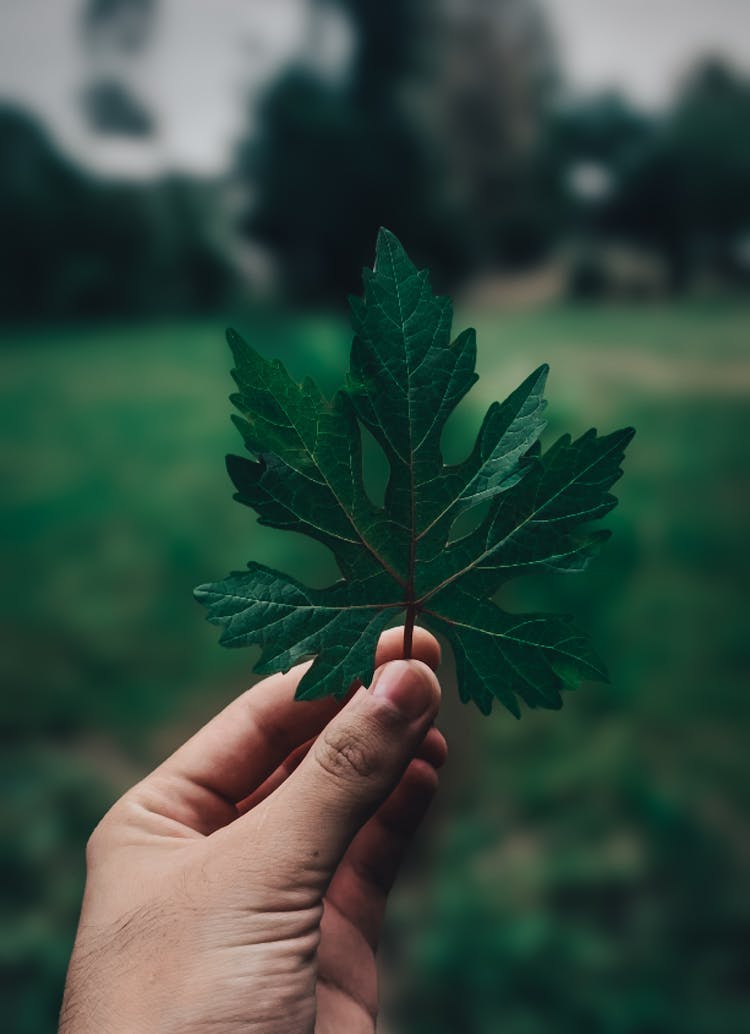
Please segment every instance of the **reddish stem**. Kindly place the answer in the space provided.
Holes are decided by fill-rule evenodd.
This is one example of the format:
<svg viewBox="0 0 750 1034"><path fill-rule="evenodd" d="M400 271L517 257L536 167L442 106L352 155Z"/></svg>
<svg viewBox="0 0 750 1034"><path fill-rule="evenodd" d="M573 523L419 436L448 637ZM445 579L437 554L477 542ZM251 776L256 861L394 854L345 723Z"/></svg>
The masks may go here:
<svg viewBox="0 0 750 1034"><path fill-rule="evenodd" d="M404 659L411 659L413 654L413 633L415 622L417 609L414 605L407 606L404 631L403 650L403 655Z"/></svg>

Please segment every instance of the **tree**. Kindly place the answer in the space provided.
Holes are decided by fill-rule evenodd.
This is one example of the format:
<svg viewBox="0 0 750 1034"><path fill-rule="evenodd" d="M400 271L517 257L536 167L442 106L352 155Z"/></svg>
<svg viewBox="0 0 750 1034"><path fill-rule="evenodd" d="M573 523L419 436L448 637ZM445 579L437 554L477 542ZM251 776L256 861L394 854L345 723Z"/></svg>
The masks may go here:
<svg viewBox="0 0 750 1034"><path fill-rule="evenodd" d="M386 224L405 239L419 261L429 259L439 285L454 282L473 267L503 262L516 265L539 255L549 234L542 200L547 195L540 144L543 115L552 79L551 47L541 15L532 0L429 4L421 0L339 0L338 7L352 22L356 46L349 74L334 81L320 75L312 60L299 61L273 84L261 107L259 134L241 147L237 164L238 178L251 185L254 201L242 224L243 231L276 254L286 295L305 301L340 297L343 291L354 289L378 226ZM312 11L330 11L330 5L318 0Z"/></svg>
<svg viewBox="0 0 750 1034"><path fill-rule="evenodd" d="M442 0L429 6L428 34L423 44L423 71L414 89L436 166L440 171L443 204L452 211L455 227L474 266L518 266L537 259L544 252L553 231L553 215L549 203L553 196L545 150L547 125L557 83L555 51L542 10L534 0Z"/></svg>
<svg viewBox="0 0 750 1034"><path fill-rule="evenodd" d="M406 235L418 252L425 247L430 205L423 194L430 183L417 136L400 108L397 91L408 68L414 0L374 3L367 0L341 0L339 10L352 20L357 45L350 73L332 80L306 58L284 71L268 92L261 105L259 134L241 146L236 166L240 180L250 184L255 202L242 220L241 231L271 249L278 261L286 295L303 302L339 298L355 288L379 224L387 223ZM330 15L329 4L313 4L313 19Z"/></svg>
<svg viewBox="0 0 750 1034"><path fill-rule="evenodd" d="M609 214L609 226L659 250L667 258L675 287L687 286L693 273L704 269L729 279L741 273L737 244L741 234L750 232L750 82L718 60L708 60L698 65L687 79L672 111L647 143L631 160L623 171L621 186Z"/></svg>
<svg viewBox="0 0 750 1034"><path fill-rule="evenodd" d="M41 128L28 117L11 108L0 108L0 146L4 155L0 175L0 318L20 320L140 314L203 310L216 307L225 296L230 282L228 264L207 232L205 214L211 202L199 185L176 177L153 184L104 183L86 176L58 154Z"/></svg>
<svg viewBox="0 0 750 1034"><path fill-rule="evenodd" d="M82 33L92 68L91 80L83 92L83 106L87 118L95 132L144 138L154 132L154 120L137 89L137 59L147 46L150 40L157 11L157 0L89 0L82 14Z"/></svg>

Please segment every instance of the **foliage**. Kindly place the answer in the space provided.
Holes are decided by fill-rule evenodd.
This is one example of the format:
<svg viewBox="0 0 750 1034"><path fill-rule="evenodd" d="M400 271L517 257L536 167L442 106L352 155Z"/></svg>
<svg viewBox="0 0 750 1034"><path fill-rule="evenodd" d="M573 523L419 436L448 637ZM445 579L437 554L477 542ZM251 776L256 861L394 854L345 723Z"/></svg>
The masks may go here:
<svg viewBox="0 0 750 1034"><path fill-rule="evenodd" d="M250 136L238 149L236 168L238 179L249 184L254 201L241 223L243 232L269 249L277 262L284 297L298 302L335 301L354 287L377 227L383 221L401 231L408 225L418 227L416 234L421 244L429 221L430 174L415 127L402 111L398 93L414 57L416 2L374 4L355 0L341 0L333 5L315 0L310 6L311 39L326 31L324 20L336 6L350 22L356 43L350 74L334 78L315 66L314 46L308 58L283 68L261 101L257 129L253 115Z"/></svg>
<svg viewBox="0 0 750 1034"><path fill-rule="evenodd" d="M332 550L344 579L320 591L253 561L248 571L196 589L196 597L207 605L210 620L225 627L221 642L228 646L263 645L257 672L270 674L316 655L297 692L301 699L344 694L354 680L370 681L377 637L401 610L406 612L404 654L409 657L415 619L447 637L456 655L460 694L488 714L496 697L519 718L518 695L531 707L560 708L560 692L586 678L606 676L585 637L566 619L544 614L512 615L490 601L509 578L543 569L581 571L608 532L590 530L589 523L606 515L617 502L608 490L621 474L619 466L632 429L598 437L593 429L574 442L565 434L544 454L539 446L547 366L538 367L503 403L490 406L470 455L461 464L444 465L441 445L446 422L476 380L476 332L468 329L450 343L452 312L449 300L432 294L426 271L417 271L392 233L380 230L374 271L365 274L365 298L351 300L355 333L347 385L329 403L311 379L298 386L280 363L264 360L233 332L228 335L235 359L237 426L254 461L230 455L227 465L240 501L256 510L264 524L310 535ZM390 470L383 509L373 503L365 490L359 420L386 455ZM461 517L484 505L488 506L472 529L457 531Z"/></svg>
<svg viewBox="0 0 750 1034"><path fill-rule="evenodd" d="M673 288L688 288L694 276L708 273L729 283L747 281L749 265L742 251L750 220L750 79L716 59L699 63L690 73L670 110L660 117L647 116L633 109L617 95L608 94L572 105L558 115L550 141L552 159L562 170L580 160L602 165L611 181L611 192L589 216L602 238L627 241L656 253L667 264ZM569 216L576 213L569 205Z"/></svg>
<svg viewBox="0 0 750 1034"><path fill-rule="evenodd" d="M213 202L209 187L174 176L152 184L101 181L87 176L63 157L36 122L10 106L0 106L0 144L4 157L0 170L0 319L18 321L89 317L115 313L124 316L213 309L228 295L232 281L227 258L221 254L206 228L206 213Z"/></svg>
<svg viewBox="0 0 750 1034"><path fill-rule="evenodd" d="M555 73L554 49L543 12L533 0L520 0L493 6L480 2L426 5L419 0L379 3L368 0L335 0L350 22L355 40L350 69L335 80L316 67L315 29L310 32L311 46L299 62L282 70L264 97L257 120L254 107L250 135L237 152L236 177L248 185L253 200L242 222L242 231L269 250L278 267L284 297L299 302L336 302L355 288L378 226L385 223L401 236L408 234L414 254L428 257L439 281L456 284L478 268L529 266L545 254L554 232L548 157L542 141ZM311 25L318 12L332 6L325 0L311 3Z"/></svg>
<svg viewBox="0 0 750 1034"><path fill-rule="evenodd" d="M425 208L429 195L428 176L413 135L402 120L386 117L381 110L363 112L361 102L306 68L293 68L274 84L262 104L260 134L241 148L238 160L239 178L250 183L257 200L242 221L242 231L268 248L278 263L283 296L304 303L337 299L352 289L379 221L401 228L416 224L419 238L432 242L433 235L424 231L430 220Z"/></svg>

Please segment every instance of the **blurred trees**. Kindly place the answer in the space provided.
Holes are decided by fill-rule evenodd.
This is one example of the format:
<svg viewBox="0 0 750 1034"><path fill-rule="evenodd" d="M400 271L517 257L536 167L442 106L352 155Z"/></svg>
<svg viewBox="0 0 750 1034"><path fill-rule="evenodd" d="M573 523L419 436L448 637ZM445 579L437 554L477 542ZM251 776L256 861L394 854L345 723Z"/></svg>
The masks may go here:
<svg viewBox="0 0 750 1034"><path fill-rule="evenodd" d="M98 132L137 137L150 135L154 129L153 117L137 91L137 57L146 48L153 30L157 8L157 0L88 0L82 15L82 33L91 65L91 79L84 92L82 99L86 115L93 129Z"/></svg>
<svg viewBox="0 0 750 1034"><path fill-rule="evenodd" d="M432 160L431 174L436 177L443 210L451 214L453 239L459 241L471 267L519 268L539 260L554 235L554 193L545 147L549 116L558 80L556 54L544 15L535 0L503 0L498 4L480 0L444 0L431 6L427 31L421 49L421 72L411 90Z"/></svg>
<svg viewBox="0 0 750 1034"><path fill-rule="evenodd" d="M0 148L3 154L0 177L0 315L6 319L25 320L198 311L218 307L226 295L230 278L229 264L210 235L206 215L215 203L210 187L177 176L148 184L102 182L86 176L59 155L39 126L23 114L11 108L0 108Z"/></svg>
<svg viewBox="0 0 750 1034"><path fill-rule="evenodd" d="M608 216L609 227L656 247L667 259L675 287L686 287L693 277L707 272L730 280L749 273L750 262L743 262L741 237L750 238L750 82L719 61L709 60L699 65L686 82L673 111L624 169L621 185Z"/></svg>
<svg viewBox="0 0 750 1034"><path fill-rule="evenodd" d="M378 224L389 225L429 262L441 281L454 281L483 270L517 270L537 263L582 231L604 241L626 242L664 263L673 289L682 289L708 274L726 283L748 275L750 240L750 85L741 75L712 59L699 64L663 116L645 116L614 93L559 105L557 62L545 19L533 0L377 3L366 0L338 0L353 23L356 47L349 75L332 78L315 67L315 50L274 82L261 107L260 128L240 150L237 163L238 179L251 187L252 205L242 221L241 231L266 247L277 261L284 295L298 301L337 299L356 286L360 268L369 258ZM317 1L313 10L330 10L330 2Z"/></svg>
<svg viewBox="0 0 750 1034"><path fill-rule="evenodd" d="M340 303L347 291L358 289L360 268L369 262L378 225L392 227L444 288L481 273L522 270L551 258L574 256L571 283L589 293L612 291L605 252L619 249L651 293L750 281L750 81L714 59L695 66L671 108L660 116L644 115L615 94L560 103L556 54L537 0L310 0L308 45L300 60L283 68L251 115L230 178L207 183L187 176L165 176L144 182L97 180L60 156L38 124L16 109L0 109L0 274L0 318L29 320L186 312L219 308L254 287L245 245L261 246L273 262L278 293L289 303ZM84 116L97 132L126 138L157 136L159 129L138 91L136 68L152 37L159 0L91 0L83 8L81 29L92 75L82 100ZM337 18L347 29L352 51L331 61L331 27Z"/></svg>
<svg viewBox="0 0 750 1034"><path fill-rule="evenodd" d="M728 284L750 276L750 257L746 253L750 236L750 81L720 62L709 60L699 63L686 80L673 105L661 118L650 118L631 109L623 99L610 94L574 105L558 114L551 140L555 159L561 169L569 171L584 162L595 163L608 181L606 194L589 214L591 226L602 240L624 240L659 255L667 267L673 289L685 289L708 276ZM580 218L580 199L570 199L567 215Z"/></svg>
<svg viewBox="0 0 750 1034"><path fill-rule="evenodd" d="M267 246L278 260L285 292L298 300L336 298L356 287L361 266L370 258L377 226L384 223L408 240L410 249L429 260L439 279L453 280L490 261L521 262L539 255L545 235L543 195L539 161L539 130L553 62L543 20L531 0L506 0L501 4L444 2L339 0L339 5L352 21L357 46L349 75L332 82L306 61L285 72L269 91L262 108L260 133L239 150L237 175L252 186L253 205L243 223L244 233Z"/></svg>
<svg viewBox="0 0 750 1034"><path fill-rule="evenodd" d="M236 174L251 190L253 202L242 223L242 231L268 248L279 263L283 291L298 301L333 299L339 302L344 291L356 289L362 267L370 256L378 225L385 224L407 235L413 249L430 250L438 262L447 249L440 247L439 230L432 215L430 174L418 136L403 110L400 94L412 63L420 6L413 0L340 0L339 9L351 19L357 46L350 73L333 81L309 59L285 70L270 89L260 109L260 130L239 149ZM326 17L327 3L314 4L314 17Z"/></svg>
<svg viewBox="0 0 750 1034"><path fill-rule="evenodd" d="M31 321L96 317L157 315L211 310L223 305L236 279L227 250L216 230L222 200L217 185L174 174L146 182L105 180L87 174L59 153L43 129L22 110L0 106L0 147L4 156L0 171L0 318ZM135 88L137 58L148 45L157 8L156 0L89 0L82 12L81 33L89 56L90 80L81 100L84 115L97 133L127 137L150 135L154 128L153 118Z"/></svg>
<svg viewBox="0 0 750 1034"><path fill-rule="evenodd" d="M241 223L243 232L269 249L280 267L282 293L299 302L330 300L340 303L343 292L355 289L360 269L370 256L379 223L404 228L412 217L417 228L424 230L424 203L417 188L424 180L415 169L419 160L414 142L404 125L377 108L365 116L353 97L301 67L287 72L267 97L262 112L264 127L259 142L250 141L240 157L241 174L251 185L258 199Z"/></svg>

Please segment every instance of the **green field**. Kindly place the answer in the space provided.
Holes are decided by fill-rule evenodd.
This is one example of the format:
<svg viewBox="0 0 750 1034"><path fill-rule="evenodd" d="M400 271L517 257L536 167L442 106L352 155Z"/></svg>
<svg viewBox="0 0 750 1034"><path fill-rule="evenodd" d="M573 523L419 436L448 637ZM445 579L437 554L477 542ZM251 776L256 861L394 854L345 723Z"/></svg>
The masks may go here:
<svg viewBox="0 0 750 1034"><path fill-rule="evenodd" d="M612 685L584 687L559 714L526 713L520 723L499 710L488 720L459 704L449 689L441 722L452 749L440 796L394 905L384 953L389 1031L407 1034L568 1034L731 1034L750 1027L746 957L750 934L750 783L748 769L750 638L747 619L750 502L750 306L736 301L641 307L570 307L479 316L480 381L455 418L451 456L467 445L487 403L506 394L540 361L550 361L550 433L636 425L607 550L586 575L517 584L507 606L570 610L593 635L612 672ZM192 587L256 557L316 582L332 574L327 555L297 537L258 528L250 512L233 503L222 456L239 445L228 418L229 357L220 322L4 332L0 361L0 468L3 480L4 777L11 824L0 862L6 915L0 946L6 966L9 1029L25 1034L52 1030L80 892L83 843L92 824L118 793L249 681L252 654L222 650L191 596ZM233 322L262 352L281 357L299 376L312 371L330 391L346 363L349 331L337 318L249 314Z"/></svg>

